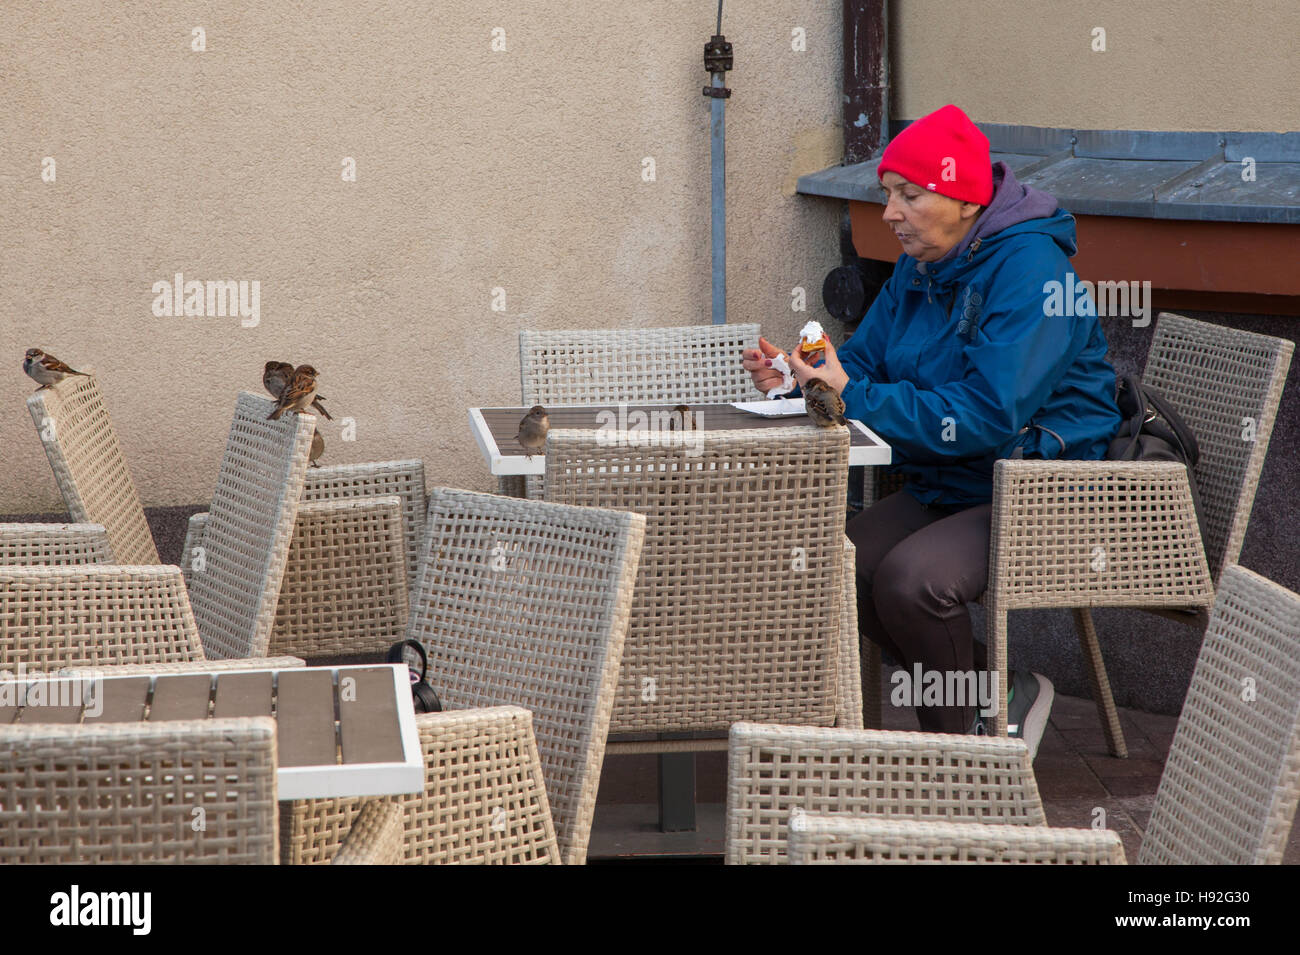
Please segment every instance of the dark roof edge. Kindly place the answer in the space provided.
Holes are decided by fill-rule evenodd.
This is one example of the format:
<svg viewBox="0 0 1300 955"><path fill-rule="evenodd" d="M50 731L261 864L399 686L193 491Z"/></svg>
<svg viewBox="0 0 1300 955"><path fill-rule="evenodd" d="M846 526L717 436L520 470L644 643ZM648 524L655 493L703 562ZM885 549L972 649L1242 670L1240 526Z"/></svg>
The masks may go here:
<svg viewBox="0 0 1300 955"><path fill-rule="evenodd" d="M1021 180L1048 189L1067 210L1080 214L1187 220L1300 224L1300 132L1268 133L1064 129L977 123L990 141L993 160L1007 161ZM875 174L878 158L849 166L837 166L799 177L797 188L800 193L863 201L879 201ZM1250 180L1238 174L1247 160L1266 167ZM896 136L910 121L895 121L890 124L891 136ZM1087 169L1088 175L1070 175L1076 166Z"/></svg>
<svg viewBox="0 0 1300 955"><path fill-rule="evenodd" d="M1054 128L977 122L976 126L989 138L991 151L996 152L1042 155L1071 150L1079 158L1163 160L1202 160L1217 153L1228 161L1239 161L1248 157L1258 162L1300 162L1300 132L1246 132L1236 131L1204 132ZM890 139L911 124L911 120L890 121Z"/></svg>

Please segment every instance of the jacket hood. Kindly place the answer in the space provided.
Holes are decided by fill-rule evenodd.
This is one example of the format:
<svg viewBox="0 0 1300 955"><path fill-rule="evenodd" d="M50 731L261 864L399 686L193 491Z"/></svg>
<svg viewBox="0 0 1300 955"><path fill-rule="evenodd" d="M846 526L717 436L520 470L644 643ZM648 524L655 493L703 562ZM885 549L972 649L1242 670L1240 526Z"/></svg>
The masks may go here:
<svg viewBox="0 0 1300 955"><path fill-rule="evenodd" d="M993 163L994 196L964 237L940 259L930 264L918 262L917 269L923 273L944 272L946 264L966 255L973 243L985 245L985 241L1003 233L1010 235L1026 232L1040 232L1050 235L1068 257L1073 256L1077 250L1074 222L1060 207L1055 197L1041 190L1021 184L1004 161Z"/></svg>

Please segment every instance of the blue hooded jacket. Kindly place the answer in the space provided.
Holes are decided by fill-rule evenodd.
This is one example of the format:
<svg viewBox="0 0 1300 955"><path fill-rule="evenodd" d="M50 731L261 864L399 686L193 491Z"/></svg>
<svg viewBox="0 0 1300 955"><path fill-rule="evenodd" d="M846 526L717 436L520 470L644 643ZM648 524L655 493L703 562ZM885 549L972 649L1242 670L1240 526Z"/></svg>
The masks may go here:
<svg viewBox="0 0 1300 955"><path fill-rule="evenodd" d="M848 417L862 420L892 446L895 460L889 469L908 475L907 489L918 501L956 509L990 501L993 463L1022 449L1023 457L1101 459L1121 420L1115 401L1115 373L1106 358L1107 344L1091 300L1085 296L1066 309L1049 309L1046 283L1058 281L1068 297L1071 268L1068 258L1077 252L1075 222L1050 195L1019 183L1004 162L994 164L995 195L964 238L940 260L926 264L902 254L892 276L838 356L850 380L842 394Z"/></svg>

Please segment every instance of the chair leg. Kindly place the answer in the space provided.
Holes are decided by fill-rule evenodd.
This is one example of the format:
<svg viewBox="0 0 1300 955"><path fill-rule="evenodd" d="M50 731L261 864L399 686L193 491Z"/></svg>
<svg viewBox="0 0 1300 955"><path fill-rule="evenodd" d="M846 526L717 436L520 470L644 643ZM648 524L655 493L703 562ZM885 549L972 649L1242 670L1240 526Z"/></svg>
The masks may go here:
<svg viewBox="0 0 1300 955"><path fill-rule="evenodd" d="M525 477L521 475L498 476L498 493L503 496L521 498L526 497L526 488Z"/></svg>
<svg viewBox="0 0 1300 955"><path fill-rule="evenodd" d="M696 765L694 752L660 753L658 758L659 778L659 828L663 832L695 831L697 827L696 816Z"/></svg>
<svg viewBox="0 0 1300 955"><path fill-rule="evenodd" d="M988 657L987 665L990 673L995 674L997 681L993 687L994 701L996 712L991 718L991 726L986 721L986 727L989 735L1005 737L1007 733L1006 708L1005 704L1007 689L1007 641L1008 627L1007 612L998 608L995 599L991 596L986 599L986 634Z"/></svg>
<svg viewBox="0 0 1300 955"><path fill-rule="evenodd" d="M879 645L869 639L862 639L860 644L861 650L860 662L863 708L863 724L866 729L881 729L883 725L882 716L882 663Z"/></svg>
<svg viewBox="0 0 1300 955"><path fill-rule="evenodd" d="M1105 669L1096 630L1088 608L1078 608L1073 610L1076 628L1086 664L1098 713L1110 752L1115 757L1124 758L1128 755L1123 733Z"/></svg>

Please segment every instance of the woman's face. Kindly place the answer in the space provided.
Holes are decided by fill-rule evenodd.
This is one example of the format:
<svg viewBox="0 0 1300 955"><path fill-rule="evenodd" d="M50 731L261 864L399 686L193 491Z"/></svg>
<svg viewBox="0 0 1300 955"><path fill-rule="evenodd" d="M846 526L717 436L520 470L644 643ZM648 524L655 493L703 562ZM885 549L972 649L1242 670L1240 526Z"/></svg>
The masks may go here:
<svg viewBox="0 0 1300 955"><path fill-rule="evenodd" d="M889 225L900 242L904 252L919 261L932 262L942 257L966 234L982 207L976 203L966 202L935 193L905 179L896 172L887 171L881 179L881 185L887 199L882 219Z"/></svg>

